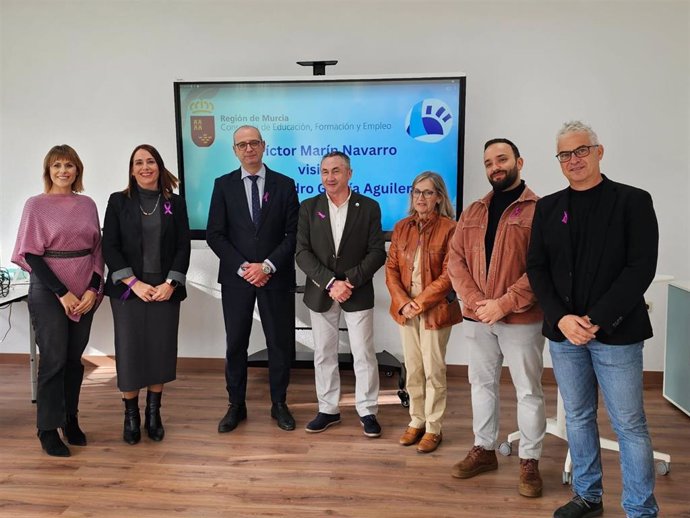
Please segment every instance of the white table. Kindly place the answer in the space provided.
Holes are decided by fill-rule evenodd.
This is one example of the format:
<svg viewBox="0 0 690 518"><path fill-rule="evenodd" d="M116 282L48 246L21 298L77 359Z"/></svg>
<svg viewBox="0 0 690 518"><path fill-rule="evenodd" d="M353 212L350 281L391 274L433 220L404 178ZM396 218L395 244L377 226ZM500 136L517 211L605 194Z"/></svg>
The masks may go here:
<svg viewBox="0 0 690 518"><path fill-rule="evenodd" d="M36 345L34 329L29 318L29 342L30 364L31 399L34 404L36 402L37 386L37 378ZM9 292L6 297L0 297L0 305L9 304L22 301L28 303L28 299L29 283L23 283L21 284L11 284Z"/></svg>

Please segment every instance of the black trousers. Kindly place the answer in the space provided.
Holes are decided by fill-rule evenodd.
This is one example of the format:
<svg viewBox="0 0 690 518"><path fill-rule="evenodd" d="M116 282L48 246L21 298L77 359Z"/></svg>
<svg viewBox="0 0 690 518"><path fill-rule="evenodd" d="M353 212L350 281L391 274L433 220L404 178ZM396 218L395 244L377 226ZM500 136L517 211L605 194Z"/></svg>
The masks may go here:
<svg viewBox="0 0 690 518"><path fill-rule="evenodd" d="M289 380L291 364L295 356L295 292L284 290L268 290L260 288L232 289L222 285L222 301L226 334L226 364L225 369L226 383L230 404L245 404L247 385L247 354L253 319L254 304L257 300L263 330L265 335L268 354L270 394L272 402L285 402Z"/></svg>
<svg viewBox="0 0 690 518"><path fill-rule="evenodd" d="M35 331L36 341L40 353L39 358L37 388L37 429L42 430L52 430L64 425L66 415L77 415L81 387L84 371L81 358L89 339L94 310L82 316L79 322L74 322L67 317L59 300L36 276L32 274L28 297L30 317Z"/></svg>

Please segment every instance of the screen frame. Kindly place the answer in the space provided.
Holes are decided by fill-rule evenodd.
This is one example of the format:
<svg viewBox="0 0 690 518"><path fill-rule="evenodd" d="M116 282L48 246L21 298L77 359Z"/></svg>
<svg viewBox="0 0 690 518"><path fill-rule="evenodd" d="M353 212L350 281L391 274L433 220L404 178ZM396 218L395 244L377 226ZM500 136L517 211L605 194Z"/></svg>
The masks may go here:
<svg viewBox="0 0 690 518"><path fill-rule="evenodd" d="M459 218L462 208L464 189L464 155L465 139L466 75L462 73L435 73L431 74L414 74L321 76L230 78L226 79L219 78L190 80L184 79L178 79L173 82L174 108L178 170L180 182L180 196L185 197L185 182L183 140L183 124L181 100L180 96L181 86L189 85L256 84L306 84L322 82L328 83L385 82L398 82L408 80L457 80L460 87L458 135L457 149L458 151L456 168L457 172L455 197L456 201L455 212L455 219ZM206 240L206 229L190 229L191 240ZM385 238L389 242L392 233L392 229L383 229Z"/></svg>

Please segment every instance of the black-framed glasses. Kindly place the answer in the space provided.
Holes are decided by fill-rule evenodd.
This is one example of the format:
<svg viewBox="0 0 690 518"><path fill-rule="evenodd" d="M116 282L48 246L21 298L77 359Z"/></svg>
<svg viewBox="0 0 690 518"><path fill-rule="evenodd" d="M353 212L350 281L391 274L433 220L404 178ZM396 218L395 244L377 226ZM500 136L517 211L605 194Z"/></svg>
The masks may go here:
<svg viewBox="0 0 690 518"><path fill-rule="evenodd" d="M412 190L413 197L419 197L421 196L425 198L428 198L436 194L436 190L423 190L423 191L416 189Z"/></svg>
<svg viewBox="0 0 690 518"><path fill-rule="evenodd" d="M257 148L262 144L262 140L249 140L251 141L246 141L235 143L234 146L238 149L243 151L247 149L247 147L256 148Z"/></svg>
<svg viewBox="0 0 690 518"><path fill-rule="evenodd" d="M567 151L561 151L555 155L559 162L564 163L569 162L574 154L578 158L583 158L591 154L591 149L599 147L599 145L583 145L573 150Z"/></svg>

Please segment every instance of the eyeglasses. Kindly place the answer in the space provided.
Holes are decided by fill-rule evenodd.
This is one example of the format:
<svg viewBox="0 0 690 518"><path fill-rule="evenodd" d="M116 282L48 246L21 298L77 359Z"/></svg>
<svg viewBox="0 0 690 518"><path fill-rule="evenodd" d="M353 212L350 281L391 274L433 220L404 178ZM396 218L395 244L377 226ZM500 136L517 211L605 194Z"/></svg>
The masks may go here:
<svg viewBox="0 0 690 518"><path fill-rule="evenodd" d="M599 147L599 145L584 145L570 151L562 151L555 155L559 162L564 163L570 161L573 155L579 158L583 158L591 154L591 149Z"/></svg>
<svg viewBox="0 0 690 518"><path fill-rule="evenodd" d="M436 194L436 191L432 190L427 190L421 191L417 189L412 190L413 197L419 197L421 196L425 198L428 198Z"/></svg>
<svg viewBox="0 0 690 518"><path fill-rule="evenodd" d="M256 148L257 148L261 145L263 141L259 140L249 140L251 141L241 142L235 143L234 146L235 147L240 150L243 151L247 149L247 147Z"/></svg>

